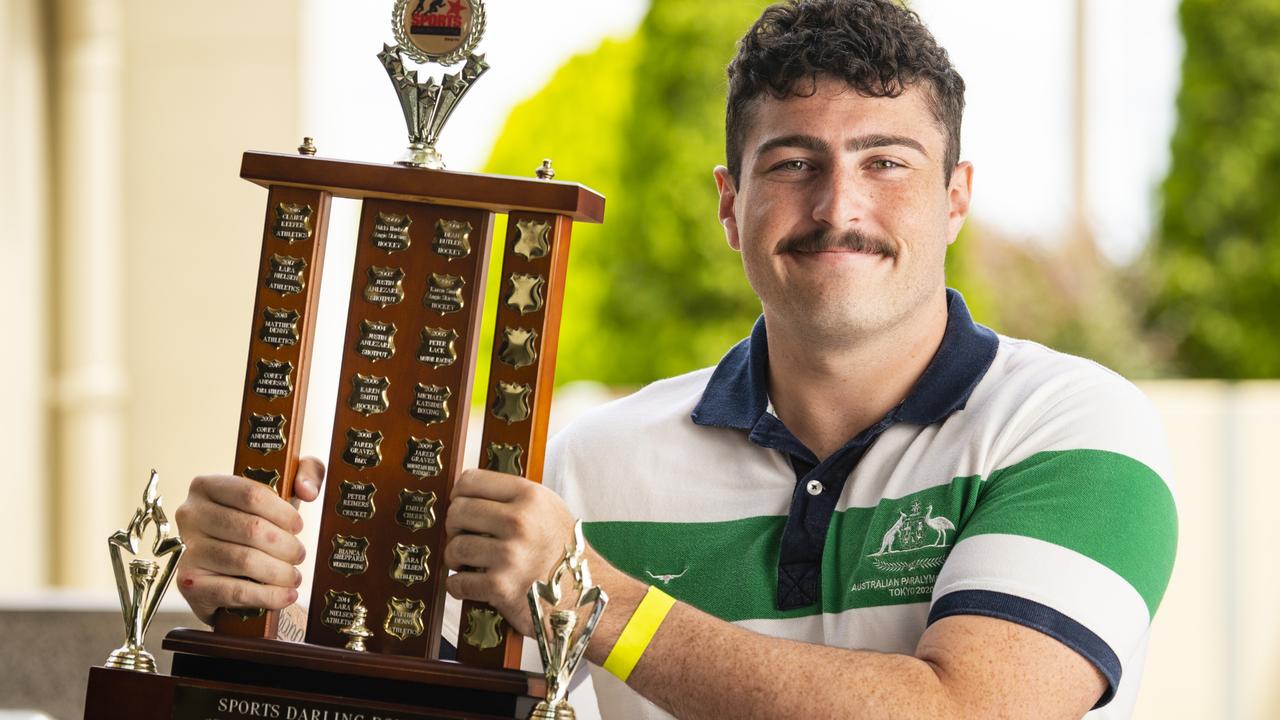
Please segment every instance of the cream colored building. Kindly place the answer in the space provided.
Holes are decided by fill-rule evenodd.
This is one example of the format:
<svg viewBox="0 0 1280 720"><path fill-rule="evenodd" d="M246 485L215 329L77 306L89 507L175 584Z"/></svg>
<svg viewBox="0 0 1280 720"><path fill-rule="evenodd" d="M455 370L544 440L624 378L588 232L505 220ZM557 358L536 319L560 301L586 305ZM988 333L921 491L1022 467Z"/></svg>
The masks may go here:
<svg viewBox="0 0 1280 720"><path fill-rule="evenodd" d="M247 149L290 152L314 126L335 126L307 110L317 47L306 42L308 3L297 0L222 0L215 4L127 0L3 0L0 4L0 304L4 319L0 445L5 459L0 524L6 534L0 606L10 597L99 597L111 587L104 538L130 516L151 466L161 469L168 508L179 504L194 473L230 468L266 192L237 178L240 153ZM1160 407L1174 445L1182 527L1177 569L1157 622L1138 718L1280 718L1280 563L1275 560L1280 491L1272 458L1280 421L1280 384L1160 382L1143 386ZM342 268L344 226L335 220L324 300L332 307L345 303L349 271ZM312 403L322 415L336 393L336 369L319 362ZM322 454L329 428L312 421L305 442L308 450ZM337 321L319 337L321 355L339 343ZM354 109L387 114L396 128L397 109ZM0 670L14 659L0 652Z"/></svg>

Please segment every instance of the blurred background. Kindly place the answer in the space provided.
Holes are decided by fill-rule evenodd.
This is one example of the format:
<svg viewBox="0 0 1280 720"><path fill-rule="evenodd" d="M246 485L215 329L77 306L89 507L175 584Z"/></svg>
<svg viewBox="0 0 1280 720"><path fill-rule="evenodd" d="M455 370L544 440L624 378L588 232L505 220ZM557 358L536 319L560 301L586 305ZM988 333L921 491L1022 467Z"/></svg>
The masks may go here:
<svg viewBox="0 0 1280 720"><path fill-rule="evenodd" d="M0 523L6 535L0 597L0 708L39 707L55 717L77 717L84 670L120 643L105 537L129 520L151 467L159 468L169 511L182 502L191 476L231 468L266 193L237 177L243 150L293 152L304 135L314 137L321 156L389 163L406 144L399 108L376 53L390 39L389 2L221 0L215 4L130 0L0 0L0 298L4 329L0 447L5 458ZM1280 422L1280 0L966 0L913 0L969 84L962 157L976 164L974 214L949 258L949 283L963 291L979 322L1097 360L1138 381L1163 415L1175 452L1182 537L1175 576L1158 614L1137 718L1280 718L1280 567L1273 550L1280 496L1272 455ZM450 168L530 176L544 156L554 159L559 179L585 183L609 197L607 223L576 228L558 370L557 427L587 407L668 375L712 364L749 329L760 309L717 225L711 168L723 160L724 69L737 39L766 4L758 0L486 0L490 27L482 48L493 67L456 112L440 145ZM335 202L308 421L304 450L326 457L358 206ZM35 645L58 672L16 654ZM176 591L168 601L173 623L184 620Z"/></svg>

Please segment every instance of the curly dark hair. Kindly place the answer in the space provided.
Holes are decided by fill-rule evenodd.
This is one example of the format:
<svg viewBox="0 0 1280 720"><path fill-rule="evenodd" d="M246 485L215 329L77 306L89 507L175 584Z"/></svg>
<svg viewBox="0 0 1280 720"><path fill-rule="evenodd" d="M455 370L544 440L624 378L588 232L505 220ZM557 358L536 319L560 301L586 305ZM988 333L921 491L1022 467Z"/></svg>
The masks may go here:
<svg viewBox="0 0 1280 720"><path fill-rule="evenodd" d="M897 97L918 82L928 89L928 105L947 138L944 165L945 182L949 184L953 168L958 164L965 84L946 54L914 12L891 0L791 0L768 7L739 43L739 52L727 68L729 83L726 119L726 163L735 184L740 178L744 142L754 100L766 92L779 99L810 96L816 91L819 74L842 79L864 97Z"/></svg>

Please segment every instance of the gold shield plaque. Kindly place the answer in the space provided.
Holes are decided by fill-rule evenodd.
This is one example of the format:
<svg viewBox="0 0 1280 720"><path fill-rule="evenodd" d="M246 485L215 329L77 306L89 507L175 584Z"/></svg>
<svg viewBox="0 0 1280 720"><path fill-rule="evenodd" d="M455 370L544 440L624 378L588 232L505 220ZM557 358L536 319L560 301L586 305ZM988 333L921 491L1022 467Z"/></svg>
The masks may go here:
<svg viewBox="0 0 1280 720"><path fill-rule="evenodd" d="M523 470L521 458L524 450L519 444L503 443L490 443L486 449L487 459L486 468L499 472L514 475L523 476Z"/></svg>
<svg viewBox="0 0 1280 720"><path fill-rule="evenodd" d="M357 373L352 379L352 390L348 400L348 405L350 409L367 417L372 415L386 412L389 406L388 393L390 382L388 378L377 376L367 376Z"/></svg>
<svg viewBox="0 0 1280 720"><path fill-rule="evenodd" d="M526 420L530 414L529 397L533 389L527 384L508 383L499 381L495 387L495 399L491 410L494 416L509 424Z"/></svg>
<svg viewBox="0 0 1280 720"><path fill-rule="evenodd" d="M337 573L348 576L365 573L368 568L368 559L366 553L370 541L364 537L350 537L339 534L334 536L331 541L333 549L328 564L330 569Z"/></svg>
<svg viewBox="0 0 1280 720"><path fill-rule="evenodd" d="M362 482L354 482L343 480L340 487L340 495L337 505L337 514L354 522L359 522L373 518L376 511L373 499L377 489L372 483Z"/></svg>
<svg viewBox="0 0 1280 720"><path fill-rule="evenodd" d="M448 404L452 392L447 386L427 385L419 383L416 387L414 399L410 412L411 417L429 425L446 422L450 415Z"/></svg>
<svg viewBox="0 0 1280 720"><path fill-rule="evenodd" d="M520 255L531 261L545 257L550 249L549 239L551 224L545 221L525 220L518 220L517 225L517 239L513 249L515 253Z"/></svg>
<svg viewBox="0 0 1280 720"><path fill-rule="evenodd" d="M473 227L469 221L463 221L441 219L437 222L435 238L433 249L436 254L445 258L449 261L467 257L471 252L470 235Z"/></svg>
<svg viewBox="0 0 1280 720"><path fill-rule="evenodd" d="M375 221L371 237L371 241L375 247L389 254L407 249L412 244L409 229L412 223L411 217L406 214L399 214L379 212Z"/></svg>
<svg viewBox="0 0 1280 720"><path fill-rule="evenodd" d="M499 359L517 369L534 364L537 357L536 343L538 334L535 330L509 327L504 329L503 338L499 351Z"/></svg>
<svg viewBox="0 0 1280 720"><path fill-rule="evenodd" d="M274 469L248 467L242 472L242 476L261 483L268 486L274 491L278 491L280 476L280 472Z"/></svg>
<svg viewBox="0 0 1280 720"><path fill-rule="evenodd" d="M404 297L403 282L405 271L398 267L383 267L373 266L368 271L368 282L364 291L364 297L366 301L384 308L402 302Z"/></svg>
<svg viewBox="0 0 1280 720"><path fill-rule="evenodd" d="M356 345L356 352L363 357L374 362L390 359L395 354L395 336L397 329L395 323L362 320L360 327L361 336Z"/></svg>
<svg viewBox="0 0 1280 720"><path fill-rule="evenodd" d="M266 288L283 296L302 293L305 288L304 272L307 266L307 261L302 258L274 254L269 260L270 269L266 279Z"/></svg>
<svg viewBox="0 0 1280 720"><path fill-rule="evenodd" d="M407 587L420 582L425 582L429 576L427 561L430 555L430 549L425 545L410 545L397 543L393 549L394 557L390 572L391 578L395 581L403 584Z"/></svg>
<svg viewBox="0 0 1280 720"><path fill-rule="evenodd" d="M272 227L272 232L278 239L286 241L289 245L309 240L312 235L311 217L314 209L309 205L286 203L279 203L276 209L276 219Z"/></svg>
<svg viewBox="0 0 1280 720"><path fill-rule="evenodd" d="M420 600L392 597L388 602L387 616L384 625L384 631L402 641L421 635L424 630L423 615L425 608L425 603Z"/></svg>
<svg viewBox="0 0 1280 720"><path fill-rule="evenodd" d="M256 363L257 374L253 384L253 392L272 401L290 396L293 391L292 372L294 368L292 362L260 359Z"/></svg>
<svg viewBox="0 0 1280 720"><path fill-rule="evenodd" d="M432 273L429 279L428 291L424 298L424 306L428 309L444 315L461 311L464 307L463 290L465 283L465 278L451 275Z"/></svg>
<svg viewBox="0 0 1280 720"><path fill-rule="evenodd" d="M405 471L418 478L436 477L442 471L441 456L444 446L443 441L410 437L407 443L407 452L403 464Z"/></svg>
<svg viewBox="0 0 1280 720"><path fill-rule="evenodd" d="M509 276L510 290L506 300L506 305L518 311L522 316L540 310L544 302L542 293L545 281L542 276L516 273Z"/></svg>
<svg viewBox="0 0 1280 720"><path fill-rule="evenodd" d="M342 456L344 462L360 470L376 467L382 460L381 445L384 436L381 431L353 428L346 430L347 444Z"/></svg>
<svg viewBox="0 0 1280 720"><path fill-rule="evenodd" d="M399 508L396 514L396 520L398 524L415 532L435 526L436 518L434 507L437 497L435 493L430 491L420 492L406 489L401 491Z"/></svg>
<svg viewBox="0 0 1280 720"><path fill-rule="evenodd" d="M481 650L485 650L496 647L501 643L501 631L503 619L497 612L486 608L471 608L468 613L468 626L463 635L463 641L472 646Z"/></svg>
<svg viewBox="0 0 1280 720"><path fill-rule="evenodd" d="M437 369L451 365L457 360L457 354L455 343L459 336L457 332L449 327L445 329L426 327L420 332L421 342L417 357L418 361L432 366Z"/></svg>
<svg viewBox="0 0 1280 720"><path fill-rule="evenodd" d="M298 322L301 314L295 310L290 309L282 310L269 307L264 310L263 317L263 324L259 332L259 337L261 341L273 347L278 348L295 345L299 340Z"/></svg>
<svg viewBox="0 0 1280 720"><path fill-rule="evenodd" d="M250 428L247 444L250 449L260 453L266 455L282 450L285 445L284 427L286 420L283 415L263 415L252 412L249 420Z"/></svg>
<svg viewBox="0 0 1280 720"><path fill-rule="evenodd" d="M325 608L321 617L324 624L336 630L340 630L350 625L355 616L354 608L364 602L360 593L335 591L331 589L325 593Z"/></svg>

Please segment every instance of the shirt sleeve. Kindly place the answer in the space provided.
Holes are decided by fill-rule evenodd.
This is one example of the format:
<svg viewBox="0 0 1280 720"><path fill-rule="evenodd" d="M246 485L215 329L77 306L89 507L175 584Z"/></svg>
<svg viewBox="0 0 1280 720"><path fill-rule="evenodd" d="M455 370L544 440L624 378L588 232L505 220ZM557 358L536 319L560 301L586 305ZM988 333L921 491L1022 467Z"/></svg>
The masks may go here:
<svg viewBox="0 0 1280 720"><path fill-rule="evenodd" d="M940 571L933 594L928 623L956 615L982 615L1014 622L1052 636L1093 663L1109 682L1098 708L1114 697L1128 659L1137 655L1171 575L1177 538L1177 512L1168 476L1168 454L1157 414L1139 390L1117 376L1108 376L1054 404L1017 432L1020 438L999 466L981 483L974 506L957 529L957 542Z"/></svg>

